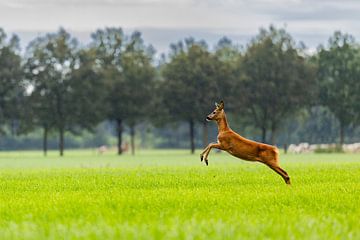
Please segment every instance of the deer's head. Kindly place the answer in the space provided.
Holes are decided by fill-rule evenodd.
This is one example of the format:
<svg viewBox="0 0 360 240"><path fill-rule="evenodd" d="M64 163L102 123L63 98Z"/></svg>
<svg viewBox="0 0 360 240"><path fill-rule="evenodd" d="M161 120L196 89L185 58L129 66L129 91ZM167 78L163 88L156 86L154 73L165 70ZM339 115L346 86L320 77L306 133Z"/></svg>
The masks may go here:
<svg viewBox="0 0 360 240"><path fill-rule="evenodd" d="M206 120L209 121L215 120L215 121L219 119L223 118L224 114L224 102L222 101L219 102L221 103L215 103L216 108L206 117Z"/></svg>

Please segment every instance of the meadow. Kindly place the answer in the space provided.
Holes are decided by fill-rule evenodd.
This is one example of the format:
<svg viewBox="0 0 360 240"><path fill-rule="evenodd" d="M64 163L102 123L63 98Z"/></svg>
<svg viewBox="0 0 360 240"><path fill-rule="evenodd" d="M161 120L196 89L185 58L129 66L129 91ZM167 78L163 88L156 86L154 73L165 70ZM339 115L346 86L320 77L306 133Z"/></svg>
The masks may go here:
<svg viewBox="0 0 360 240"><path fill-rule="evenodd" d="M208 167L201 163L198 154L191 155L185 150L163 150L141 151L134 156L126 154L119 157L112 151L99 156L93 149L92 150L66 151L63 158L58 157L56 152L50 152L48 157L43 157L39 151L0 152L0 239L360 239L360 154L323 154L281 155L281 165L291 176L292 186L287 186L280 177L264 165L242 161L234 158L225 153L210 153Z"/></svg>

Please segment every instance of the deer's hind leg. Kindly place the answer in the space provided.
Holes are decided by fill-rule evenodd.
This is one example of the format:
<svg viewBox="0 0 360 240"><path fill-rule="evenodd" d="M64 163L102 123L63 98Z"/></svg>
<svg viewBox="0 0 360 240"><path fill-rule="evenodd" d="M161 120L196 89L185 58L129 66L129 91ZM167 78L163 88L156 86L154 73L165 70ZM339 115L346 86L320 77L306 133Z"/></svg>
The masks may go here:
<svg viewBox="0 0 360 240"><path fill-rule="evenodd" d="M265 164L268 166L277 173L284 179L285 183L289 185L291 184L290 179L290 178L285 170L282 169L279 165L275 164Z"/></svg>
<svg viewBox="0 0 360 240"><path fill-rule="evenodd" d="M284 179L285 183L289 185L291 184L290 179L290 178L287 172L279 166L279 157L277 148L272 150L269 150L261 151L259 155L262 163L266 164L269 167L277 173Z"/></svg>

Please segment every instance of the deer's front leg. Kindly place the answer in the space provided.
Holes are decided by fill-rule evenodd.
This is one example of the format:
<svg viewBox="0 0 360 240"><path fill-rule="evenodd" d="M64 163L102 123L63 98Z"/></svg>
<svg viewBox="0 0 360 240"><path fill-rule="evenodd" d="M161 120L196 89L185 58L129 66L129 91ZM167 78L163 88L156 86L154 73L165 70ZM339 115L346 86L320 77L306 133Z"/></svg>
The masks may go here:
<svg viewBox="0 0 360 240"><path fill-rule="evenodd" d="M201 162L202 160L203 162L205 152L207 152L209 148L209 146L212 144L209 144L202 152L200 155Z"/></svg>
<svg viewBox="0 0 360 240"><path fill-rule="evenodd" d="M221 144L217 143L212 143L208 145L204 154L204 159L207 166L208 164L208 156L212 148L216 148L222 150L223 150L223 146L222 148Z"/></svg>

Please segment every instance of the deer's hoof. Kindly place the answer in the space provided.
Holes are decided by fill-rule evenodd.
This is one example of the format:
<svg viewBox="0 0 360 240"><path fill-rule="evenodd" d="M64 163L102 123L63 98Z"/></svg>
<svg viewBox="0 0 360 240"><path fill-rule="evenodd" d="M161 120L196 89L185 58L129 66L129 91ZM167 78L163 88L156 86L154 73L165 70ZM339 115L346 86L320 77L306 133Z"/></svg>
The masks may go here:
<svg viewBox="0 0 360 240"><path fill-rule="evenodd" d="M201 163L203 160L203 155L200 155Z"/></svg>
<svg viewBox="0 0 360 240"><path fill-rule="evenodd" d="M290 178L288 178L290 177L286 178L285 182L286 182L287 185L291 186Z"/></svg>
<svg viewBox="0 0 360 240"><path fill-rule="evenodd" d="M205 159L205 162L208 167L208 161L209 160Z"/></svg>

